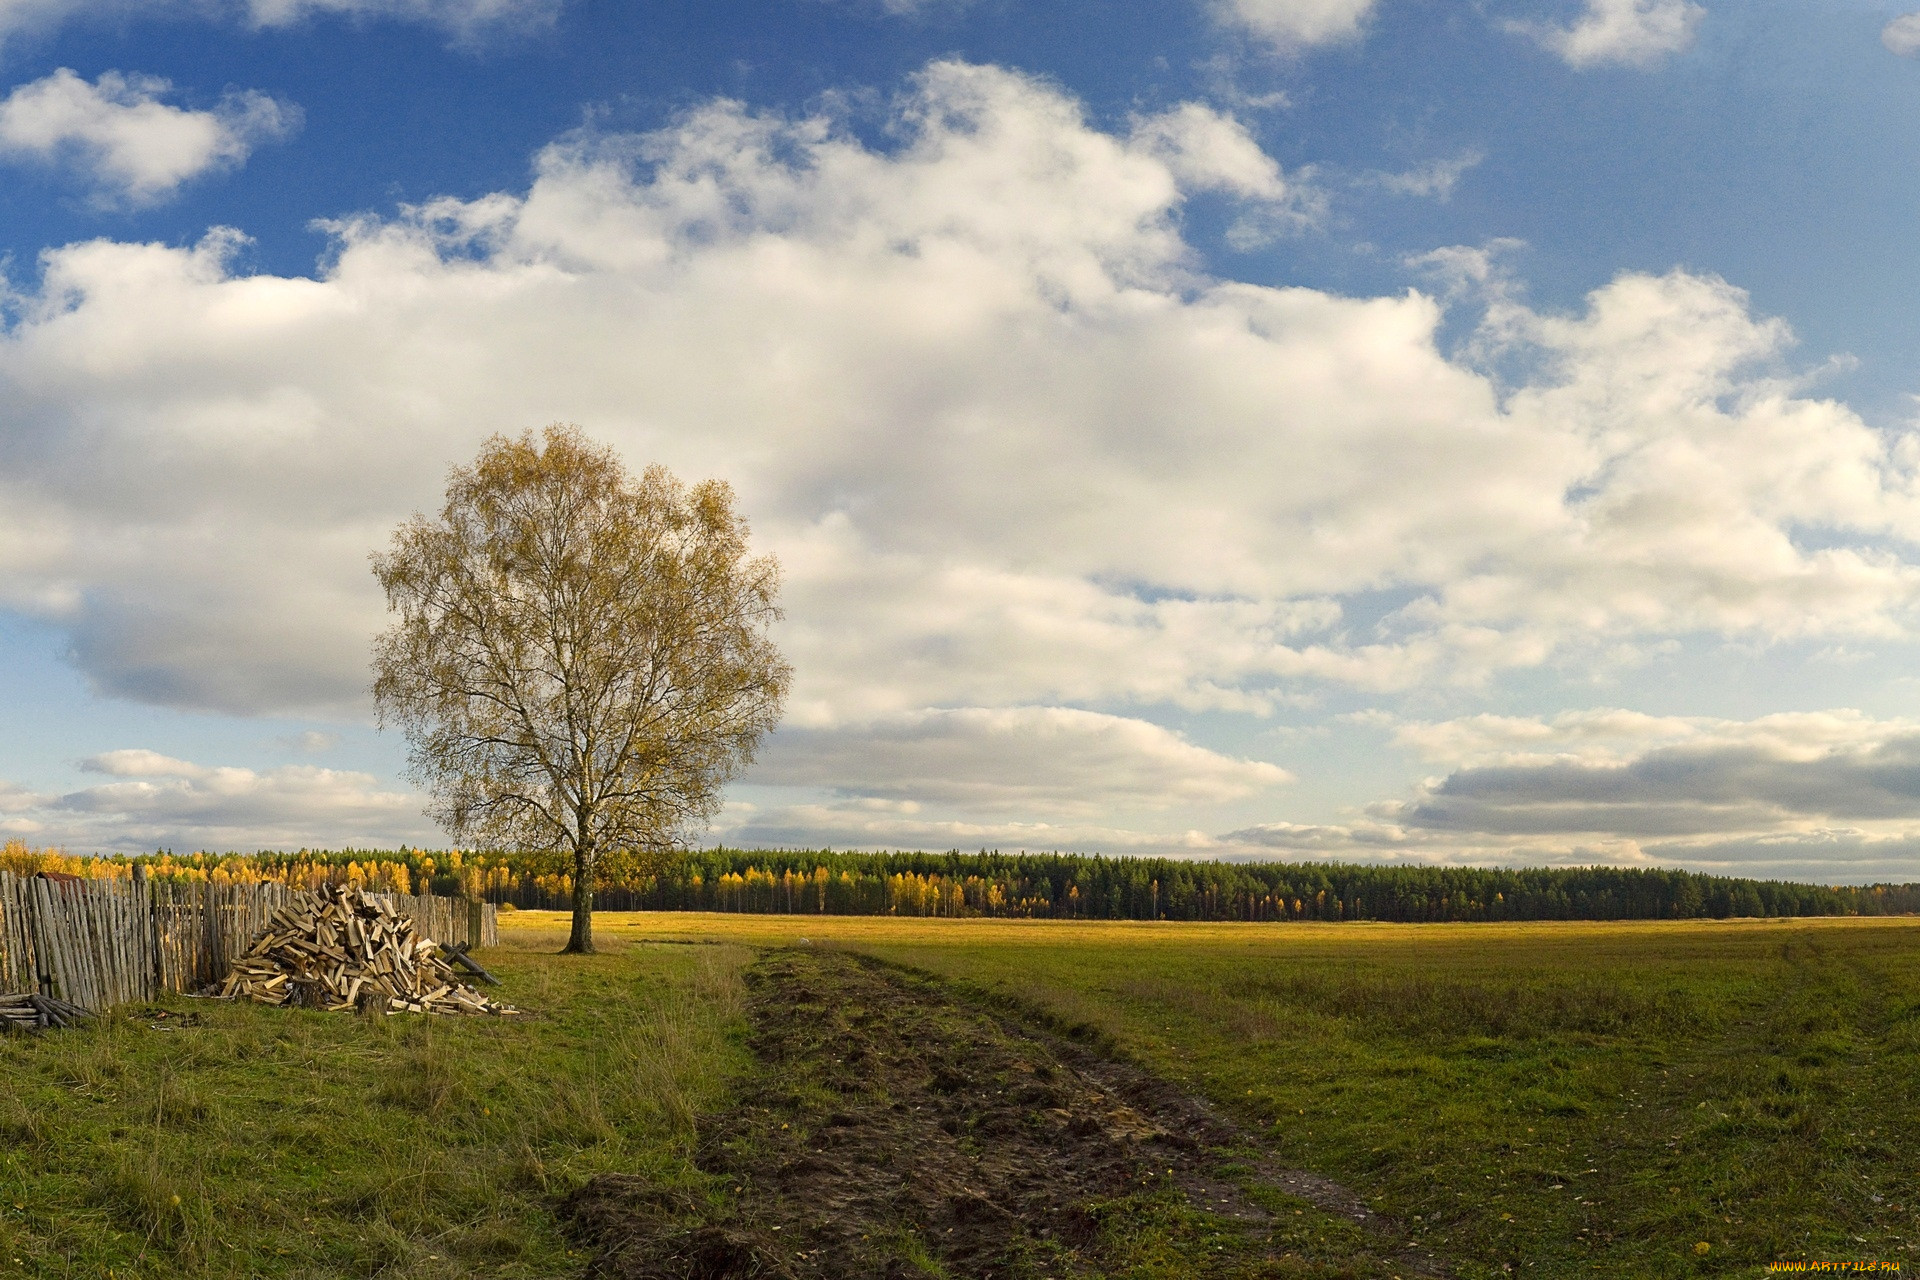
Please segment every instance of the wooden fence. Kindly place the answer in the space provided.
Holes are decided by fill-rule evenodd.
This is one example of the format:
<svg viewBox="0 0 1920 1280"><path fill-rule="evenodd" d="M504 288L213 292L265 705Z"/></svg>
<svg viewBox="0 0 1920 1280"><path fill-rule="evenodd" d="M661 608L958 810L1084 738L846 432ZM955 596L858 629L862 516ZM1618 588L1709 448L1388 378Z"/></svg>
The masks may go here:
<svg viewBox="0 0 1920 1280"><path fill-rule="evenodd" d="M0 992L44 993L93 1009L152 998L160 991L189 992L219 981L265 927L269 918L298 892L274 883L233 884L150 882L141 875L131 879L55 879L43 876L19 877L0 870ZM497 946L497 907L445 896L374 894L413 919L417 932L444 943L467 942L471 947Z"/></svg>
<svg viewBox="0 0 1920 1280"><path fill-rule="evenodd" d="M52 995L90 1009L152 997L156 970L152 913L144 900L145 884L137 895L129 882L110 880L56 880L38 876L22 878L0 873L0 991Z"/></svg>

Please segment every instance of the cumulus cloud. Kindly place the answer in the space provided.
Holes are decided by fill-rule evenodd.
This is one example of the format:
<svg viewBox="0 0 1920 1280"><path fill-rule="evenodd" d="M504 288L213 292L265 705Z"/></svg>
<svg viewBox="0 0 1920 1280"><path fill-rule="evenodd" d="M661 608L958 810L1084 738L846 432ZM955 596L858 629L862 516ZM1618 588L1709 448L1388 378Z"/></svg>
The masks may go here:
<svg viewBox="0 0 1920 1280"><path fill-rule="evenodd" d="M421 817L419 797L384 789L371 774L291 765L263 772L247 768L203 765L144 749L122 749L102 753L82 762L82 769L111 779L62 794L38 793L0 782L0 829L34 843L71 849L138 852L159 847L220 850L310 846L321 835L335 842L387 845L432 838L432 826Z"/></svg>
<svg viewBox="0 0 1920 1280"><path fill-rule="evenodd" d="M15 88L0 104L0 157L72 168L89 187L97 204L146 206L169 198L186 182L207 172L237 166L262 142L284 138L300 126L300 108L254 91L229 92L214 110L191 110L161 101L172 88L166 79L108 71L90 83L63 67L45 78Z"/></svg>
<svg viewBox="0 0 1920 1280"><path fill-rule="evenodd" d="M131 17L202 18L235 21L257 28L285 27L316 16L330 15L362 20L383 19L418 22L439 26L459 38L472 38L491 30L523 28L551 21L564 0L0 0L0 41L25 33L42 33L71 20L123 19Z"/></svg>
<svg viewBox="0 0 1920 1280"><path fill-rule="evenodd" d="M1792 335L1725 282L1684 272L1621 276L1571 314L1541 313L1497 296L1478 347L1532 373L1507 384L1437 345L1444 304L1419 292L1360 298L1208 277L1180 232L1182 202L1201 189L1257 209L1298 208L1296 178L1268 164L1228 116L1186 106L1105 133L1055 88L998 68L935 63L898 96L887 148L868 146L831 115L793 119L714 101L650 135L569 137L541 153L530 189L338 221L335 249L315 279L233 272L230 230L188 247L97 240L51 251L0 341L0 602L65 628L77 663L101 691L165 705L242 712L364 706L366 640L384 621L365 557L409 510L436 505L445 468L489 433L572 419L640 461L730 479L786 571L797 724L907 723L930 707L1268 708L1323 683L1396 690L1694 633L1755 637L1909 635L1920 578L1906 551L1919 531L1913 438L1873 431L1843 404L1808 397L1783 364Z"/></svg>
<svg viewBox="0 0 1920 1280"><path fill-rule="evenodd" d="M1895 17L1883 27L1881 35L1883 46L1896 55L1904 57L1913 57L1920 54L1920 13L1910 13Z"/></svg>
<svg viewBox="0 0 1920 1280"><path fill-rule="evenodd" d="M1359 39L1374 5L1374 0L1211 0L1210 10L1217 24L1240 31L1277 52L1292 53L1314 46L1343 43Z"/></svg>
<svg viewBox="0 0 1920 1280"><path fill-rule="evenodd" d="M1163 162L1171 173L1187 190L1220 190L1259 201L1284 202L1290 198L1290 189L1279 167L1237 119L1199 103L1185 103L1160 114L1134 118L1130 140L1136 149Z"/></svg>
<svg viewBox="0 0 1920 1280"><path fill-rule="evenodd" d="M1690 0L1587 0L1582 14L1569 26L1535 23L1510 23L1510 29L1530 36L1579 71L1612 64L1648 68L1670 55L1690 47L1706 9Z"/></svg>
<svg viewBox="0 0 1920 1280"><path fill-rule="evenodd" d="M1326 217L1326 199L1303 172L1289 179L1238 120L1206 106L1190 102L1158 115L1134 118L1130 141L1134 148L1164 163L1184 191L1220 191L1244 201L1248 211L1227 231L1228 242L1243 250L1259 247L1280 234L1316 226Z"/></svg>
<svg viewBox="0 0 1920 1280"><path fill-rule="evenodd" d="M1124 810L1232 802L1290 782L1291 775L1271 763L1233 758L1196 745L1174 732L1142 720L1059 707L1011 707L920 711L873 722L822 728L788 728L777 733L746 780L757 785L819 787L859 800L878 800L911 806L948 805L970 813L1082 818Z"/></svg>

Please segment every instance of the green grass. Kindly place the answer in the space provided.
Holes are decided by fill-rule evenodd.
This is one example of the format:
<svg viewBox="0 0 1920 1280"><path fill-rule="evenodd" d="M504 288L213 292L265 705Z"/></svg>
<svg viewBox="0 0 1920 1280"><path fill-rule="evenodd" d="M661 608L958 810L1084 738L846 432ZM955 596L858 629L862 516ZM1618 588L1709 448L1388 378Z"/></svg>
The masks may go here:
<svg viewBox="0 0 1920 1280"><path fill-rule="evenodd" d="M559 1195L597 1171L616 1169L697 1185L686 1163L696 1111L717 1103L726 1078L745 1061L734 1037L745 950L733 947L626 948L585 961L504 948L486 953L510 999L539 1013L528 1020L362 1017L177 998L164 1001L168 1019L116 1016L81 1032L0 1036L0 1276L551 1277L580 1271L554 1216Z"/></svg>
<svg viewBox="0 0 1920 1280"><path fill-rule="evenodd" d="M600 918L608 953L591 959L551 956L566 934L558 916L528 912L503 917L504 947L487 953L513 1001L541 1012L527 1021L359 1018L173 998L164 1007L202 1022L166 1032L124 1015L79 1033L0 1037L0 1276L561 1276L580 1270L554 1215L560 1194L601 1170L633 1172L708 1195L688 1164L695 1114L722 1105L747 1060L739 1042L739 974L754 944L810 939L871 952L1092 1029L1121 1050L1210 1098L1264 1138L1281 1162L1336 1178L1406 1224L1462 1277L1757 1275L1767 1261L1883 1259L1920 1267L1920 921L1814 921L1607 925L1164 925L649 914ZM1167 1274L1146 1232L1129 1275ZM697 937L729 946L637 946L638 939ZM1333 1245L1310 1215L1297 1219L1303 1241Z"/></svg>
<svg viewBox="0 0 1920 1280"><path fill-rule="evenodd" d="M1070 1018L1095 1023L1173 1077L1186 1080L1265 1132L1283 1160L1341 1179L1418 1230L1464 1274L1592 1275L1679 1276L1809 1257L1911 1259L1920 1190L1913 1163L1920 1146L1920 959L1911 931L1732 931L1583 935L1544 927L1480 939L1470 927L1358 948L1345 941L1266 954L1223 947L1152 953L1146 966L1123 948L1018 953L889 948L893 957L1039 1000Z"/></svg>

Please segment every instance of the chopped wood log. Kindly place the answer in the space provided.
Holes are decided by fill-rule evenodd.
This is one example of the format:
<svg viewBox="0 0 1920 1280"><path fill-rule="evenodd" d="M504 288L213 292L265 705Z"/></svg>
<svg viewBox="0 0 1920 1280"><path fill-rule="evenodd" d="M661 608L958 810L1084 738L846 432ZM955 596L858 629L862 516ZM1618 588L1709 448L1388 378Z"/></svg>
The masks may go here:
<svg viewBox="0 0 1920 1280"><path fill-rule="evenodd" d="M35 994L0 994L0 1030L39 1030L68 1027L94 1015L89 1010L56 998Z"/></svg>
<svg viewBox="0 0 1920 1280"><path fill-rule="evenodd" d="M443 957L447 950L431 939L417 936L413 920L352 886L326 885L278 910L245 954L236 960L216 993L223 998L342 1011L371 1006L393 1014L405 1012L462 1015L518 1013L513 1007L490 999L461 982Z"/></svg>

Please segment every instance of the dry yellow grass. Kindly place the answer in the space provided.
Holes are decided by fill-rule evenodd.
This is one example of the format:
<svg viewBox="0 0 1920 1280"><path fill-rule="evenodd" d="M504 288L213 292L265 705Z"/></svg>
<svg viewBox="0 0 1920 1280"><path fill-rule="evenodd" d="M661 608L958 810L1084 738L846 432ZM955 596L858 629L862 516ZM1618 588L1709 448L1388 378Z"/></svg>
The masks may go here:
<svg viewBox="0 0 1920 1280"><path fill-rule="evenodd" d="M1920 940L1920 917L1808 917L1773 919L1457 923L1094 921L978 918L785 915L684 912L604 912L594 915L594 937L616 947L643 941L723 941L762 946L787 946L806 941L861 946L1103 945L1299 949L1423 945L1447 948L1521 942L1660 944L1679 941L1776 940L1841 931L1903 931ZM571 917L564 911L522 910L500 914L501 946L532 951L565 942Z"/></svg>

